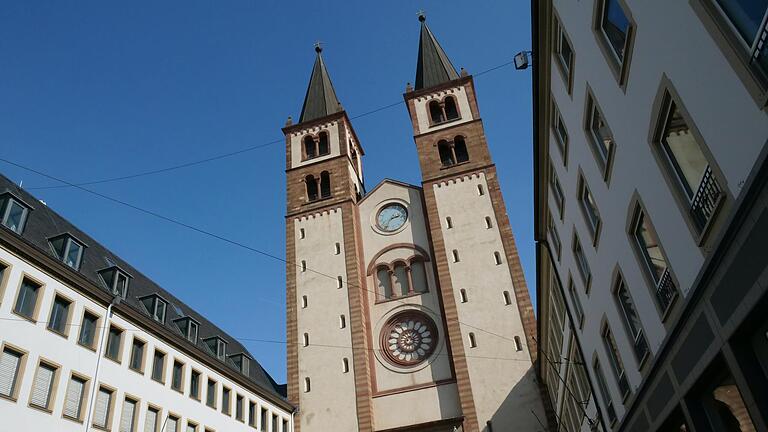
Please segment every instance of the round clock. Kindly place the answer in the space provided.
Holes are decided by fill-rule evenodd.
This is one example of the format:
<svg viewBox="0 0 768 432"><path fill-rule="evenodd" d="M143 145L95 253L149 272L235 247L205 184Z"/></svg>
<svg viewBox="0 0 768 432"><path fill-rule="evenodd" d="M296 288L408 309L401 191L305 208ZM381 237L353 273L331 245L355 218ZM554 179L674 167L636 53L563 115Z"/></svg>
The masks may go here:
<svg viewBox="0 0 768 432"><path fill-rule="evenodd" d="M407 220L408 216L407 210L401 203L391 203L384 206L379 212L376 219L376 223L379 229L385 232L392 232L397 230L403 226Z"/></svg>
<svg viewBox="0 0 768 432"><path fill-rule="evenodd" d="M438 338L436 327L433 321L423 313L415 311L406 311L398 314L391 318L381 331L381 349L387 359L394 364L400 366L414 366L426 361L434 351L437 344Z"/></svg>

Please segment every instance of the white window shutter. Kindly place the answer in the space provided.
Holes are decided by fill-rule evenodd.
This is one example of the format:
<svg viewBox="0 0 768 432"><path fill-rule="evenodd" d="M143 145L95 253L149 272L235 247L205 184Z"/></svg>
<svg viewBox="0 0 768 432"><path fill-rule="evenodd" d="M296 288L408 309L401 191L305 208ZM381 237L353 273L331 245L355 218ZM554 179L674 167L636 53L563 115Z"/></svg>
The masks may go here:
<svg viewBox="0 0 768 432"><path fill-rule="evenodd" d="M68 417L78 419L80 416L80 410L85 383L80 379L73 377L69 383L65 397L63 414Z"/></svg>
<svg viewBox="0 0 768 432"><path fill-rule="evenodd" d="M0 356L0 394L7 396L12 396L15 378L18 370L21 358L18 354L5 349Z"/></svg>
<svg viewBox="0 0 768 432"><path fill-rule="evenodd" d="M111 396L111 393L103 389L99 389L99 390L94 411L94 425L105 428L107 427L108 415Z"/></svg>
<svg viewBox="0 0 768 432"><path fill-rule="evenodd" d="M119 432L133 432L134 419L136 404L135 402L129 399L126 399L123 404L120 423L119 428Z"/></svg>
<svg viewBox="0 0 768 432"><path fill-rule="evenodd" d="M51 387L55 373L55 369L42 363L39 367L34 380L31 391L31 404L43 408L48 408Z"/></svg>
<svg viewBox="0 0 768 432"><path fill-rule="evenodd" d="M157 428L158 411L154 409L149 408L145 417L144 432L156 432Z"/></svg>

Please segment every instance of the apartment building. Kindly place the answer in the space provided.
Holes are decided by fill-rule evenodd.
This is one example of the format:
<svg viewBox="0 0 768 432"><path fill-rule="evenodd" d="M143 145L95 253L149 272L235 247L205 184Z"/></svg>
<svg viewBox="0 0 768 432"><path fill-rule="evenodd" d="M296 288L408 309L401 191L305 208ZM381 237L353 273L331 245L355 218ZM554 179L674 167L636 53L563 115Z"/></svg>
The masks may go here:
<svg viewBox="0 0 768 432"><path fill-rule="evenodd" d="M768 91L767 2L739 0L546 0L533 1L534 91L535 221L540 374L562 431L751 431L768 429L768 227L768 145Z"/></svg>
<svg viewBox="0 0 768 432"><path fill-rule="evenodd" d="M72 431L95 430L123 432L216 432L232 431L291 432L294 407L285 400L285 386L279 386L240 343L91 238L8 179L0 175L0 429L19 431Z"/></svg>

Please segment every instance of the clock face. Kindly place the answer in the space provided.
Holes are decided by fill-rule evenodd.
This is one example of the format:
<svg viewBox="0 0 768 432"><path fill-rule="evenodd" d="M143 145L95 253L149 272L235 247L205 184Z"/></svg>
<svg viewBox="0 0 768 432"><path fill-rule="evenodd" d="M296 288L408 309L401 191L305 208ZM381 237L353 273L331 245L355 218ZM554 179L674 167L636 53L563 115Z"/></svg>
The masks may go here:
<svg viewBox="0 0 768 432"><path fill-rule="evenodd" d="M399 366L415 366L427 360L434 351L437 344L437 331L434 322L422 312L409 311L395 315L382 330L381 339L382 350L389 361Z"/></svg>
<svg viewBox="0 0 768 432"><path fill-rule="evenodd" d="M402 204L396 203L385 205L379 212L376 219L376 223L379 229L386 232L392 232L397 230L403 226L407 220L408 215L406 209Z"/></svg>

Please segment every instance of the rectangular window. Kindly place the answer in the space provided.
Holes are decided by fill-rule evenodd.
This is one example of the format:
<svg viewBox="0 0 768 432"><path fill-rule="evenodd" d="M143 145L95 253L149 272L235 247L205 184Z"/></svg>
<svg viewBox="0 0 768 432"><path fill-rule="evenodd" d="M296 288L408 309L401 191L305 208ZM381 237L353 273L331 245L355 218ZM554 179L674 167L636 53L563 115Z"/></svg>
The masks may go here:
<svg viewBox="0 0 768 432"><path fill-rule="evenodd" d="M587 138L599 167L605 178L607 178L610 159L615 145L614 137L594 99L589 91L587 95L586 132Z"/></svg>
<svg viewBox="0 0 768 432"><path fill-rule="evenodd" d="M583 214L595 242L596 242L601 224L601 220L596 202L587 185L584 177L580 174L579 176L578 185L579 203Z"/></svg>
<svg viewBox="0 0 768 432"><path fill-rule="evenodd" d="M663 317L677 296L677 289L672 279L666 259L662 251L660 243L652 226L642 209L639 205L636 210L632 231L635 249L640 257L644 268L654 286L654 297L660 309Z"/></svg>
<svg viewBox="0 0 768 432"><path fill-rule="evenodd" d="M84 398L87 381L76 376L72 376L66 389L63 411L63 415L66 417L77 420L82 421L83 407Z"/></svg>
<svg viewBox="0 0 768 432"><path fill-rule="evenodd" d="M569 95L571 92L571 86L573 73L574 59L574 53L570 42L560 21L555 17L554 30L555 28L554 50L558 64L565 80L565 86Z"/></svg>
<svg viewBox="0 0 768 432"><path fill-rule="evenodd" d="M48 322L48 329L66 336L68 332L68 325L70 308L71 302L57 295L54 300L50 315Z"/></svg>
<svg viewBox="0 0 768 432"><path fill-rule="evenodd" d="M646 356L649 352L649 348L646 340L641 321L633 303L632 298L623 280L619 275L614 295L617 302L624 325L633 344L634 352L639 365L641 364Z"/></svg>
<svg viewBox="0 0 768 432"><path fill-rule="evenodd" d="M235 408L236 414L236 419L240 421L244 421L243 413L244 415L243 406L244 400L243 396L238 394L236 397L236 404Z"/></svg>
<svg viewBox="0 0 768 432"><path fill-rule="evenodd" d="M279 424L279 419L277 415L273 414L272 417L272 432L278 432Z"/></svg>
<svg viewBox="0 0 768 432"><path fill-rule="evenodd" d="M0 395L13 399L16 398L18 387L18 378L24 354L10 348L4 348L0 357Z"/></svg>
<svg viewBox="0 0 768 432"><path fill-rule="evenodd" d="M147 311L154 320L161 323L165 323L166 312L167 308L167 302L162 299L157 295L153 294L154 295L147 296L140 299Z"/></svg>
<svg viewBox="0 0 768 432"><path fill-rule="evenodd" d="M768 73L768 50L765 40L768 23L768 2L761 0L715 0L724 15L730 22L743 43L751 65L755 66L764 78Z"/></svg>
<svg viewBox="0 0 768 432"><path fill-rule="evenodd" d="M575 258L578 270L584 284L588 292L588 288L591 280L591 271L579 239L577 235L574 232L573 243L573 251Z"/></svg>
<svg viewBox="0 0 768 432"><path fill-rule="evenodd" d="M620 393L624 399L629 395L630 389L623 364L612 333L607 324L603 326L602 334L603 342L607 352L611 368L617 381Z"/></svg>
<svg viewBox="0 0 768 432"><path fill-rule="evenodd" d="M661 130L659 139L662 152L667 160L667 170L677 181L679 191L690 204L689 213L700 234L704 232L719 207L721 200L724 195L721 187L699 143L675 102L670 95L666 95L664 124Z"/></svg>
<svg viewBox="0 0 768 432"><path fill-rule="evenodd" d="M222 413L226 415L231 415L231 391L228 387L223 387L222 394Z"/></svg>
<svg viewBox="0 0 768 432"><path fill-rule="evenodd" d="M552 116L553 120L552 126L556 140L555 140L561 153L563 159L564 165L567 165L567 154L569 139L568 133L559 110L552 100Z"/></svg>
<svg viewBox="0 0 768 432"><path fill-rule="evenodd" d="M574 310L578 328L581 328L583 324L584 313L578 292L576 290L575 285L572 278L571 279L569 275L569 295L570 295Z"/></svg>
<svg viewBox="0 0 768 432"><path fill-rule="evenodd" d="M148 407L147 412L145 417L144 428L144 432L158 432L158 421L160 417L160 413L159 410L152 407Z"/></svg>
<svg viewBox="0 0 768 432"><path fill-rule="evenodd" d="M264 431L265 432L267 431L267 427L268 415L267 411L264 407L260 407L260 431Z"/></svg>
<svg viewBox="0 0 768 432"><path fill-rule="evenodd" d="M207 384L206 405L212 408L216 408L217 388L217 382L209 378L208 377Z"/></svg>
<svg viewBox="0 0 768 432"><path fill-rule="evenodd" d="M93 426L98 428L107 429L111 422L111 416L113 391L103 387L100 387L96 396L96 400L94 408L94 415Z"/></svg>
<svg viewBox="0 0 768 432"><path fill-rule="evenodd" d="M85 247L79 242L75 240L69 235L62 235L49 240L50 245L55 252L58 258L66 264L66 265L75 269L79 269Z"/></svg>
<svg viewBox="0 0 768 432"><path fill-rule="evenodd" d="M19 291L14 308L14 312L19 315L32 320L36 319L35 317L38 300L38 297L41 285L34 282L27 278L24 278Z"/></svg>
<svg viewBox="0 0 768 432"><path fill-rule="evenodd" d="M200 380L201 374L193 369L190 377L190 397L195 399L200 400Z"/></svg>
<svg viewBox="0 0 768 432"><path fill-rule="evenodd" d="M26 206L19 201L6 194L1 206L0 207L0 222L12 231L20 235L23 230L29 210Z"/></svg>
<svg viewBox="0 0 768 432"><path fill-rule="evenodd" d="M179 432L179 418L175 416L169 414L167 422L167 427L165 428L165 432Z"/></svg>
<svg viewBox="0 0 768 432"><path fill-rule="evenodd" d="M137 401L131 399L126 397L123 404L119 426L118 432L134 432L135 428L135 419L136 415Z"/></svg>
<svg viewBox="0 0 768 432"><path fill-rule="evenodd" d="M166 354L162 352L155 350L153 358L152 379L159 382L164 383L165 377L164 371L165 365Z"/></svg>
<svg viewBox="0 0 768 432"><path fill-rule="evenodd" d="M97 329L97 325L99 318L95 315L85 310L83 317L78 338L78 343L89 348L94 348L95 342L95 337Z"/></svg>
<svg viewBox="0 0 768 432"><path fill-rule="evenodd" d="M35 374L31 390L30 401L30 405L39 408L46 410L50 410L52 391L53 390L57 372L57 368L48 364L41 362Z"/></svg>
<svg viewBox="0 0 768 432"><path fill-rule="evenodd" d="M174 361L172 373L172 378L171 387L175 390L181 392L183 391L183 384L184 364L178 361Z"/></svg>
<svg viewBox="0 0 768 432"><path fill-rule="evenodd" d="M108 358L113 360L117 362L121 361L120 357L121 351L122 337L123 331L113 326L110 326L107 342L107 345L105 355Z"/></svg>
<svg viewBox="0 0 768 432"><path fill-rule="evenodd" d="M601 11L599 18L599 28L605 41L613 54L618 64L622 65L627 55L631 26L631 22L619 0L603 0Z"/></svg>
<svg viewBox="0 0 768 432"><path fill-rule="evenodd" d="M555 222L550 210L548 208L547 213L547 228L548 232L556 258L558 262L561 256L561 251L562 245L560 237L555 226Z"/></svg>
<svg viewBox="0 0 768 432"><path fill-rule="evenodd" d="M607 416L609 425L613 425L617 418L612 399L608 391L603 372L599 362L596 358L593 365L593 371L601 394L601 398L605 408L604 412Z"/></svg>
<svg viewBox="0 0 768 432"><path fill-rule="evenodd" d="M257 406L255 402L251 401L249 401L248 413L249 417L248 424L253 427L255 428L257 425Z"/></svg>
<svg viewBox="0 0 768 432"><path fill-rule="evenodd" d="M550 180L549 178L551 192L557 206L560 218L562 219L563 215L565 197L561 186L559 181L557 177L553 166L551 161L549 165L550 171Z"/></svg>
<svg viewBox="0 0 768 432"><path fill-rule="evenodd" d="M198 430L198 425L188 421L187 424L186 432L197 432Z"/></svg>
<svg viewBox="0 0 768 432"><path fill-rule="evenodd" d="M132 343L130 360L129 367L134 370L143 373L144 353L146 343L138 339L134 338Z"/></svg>

